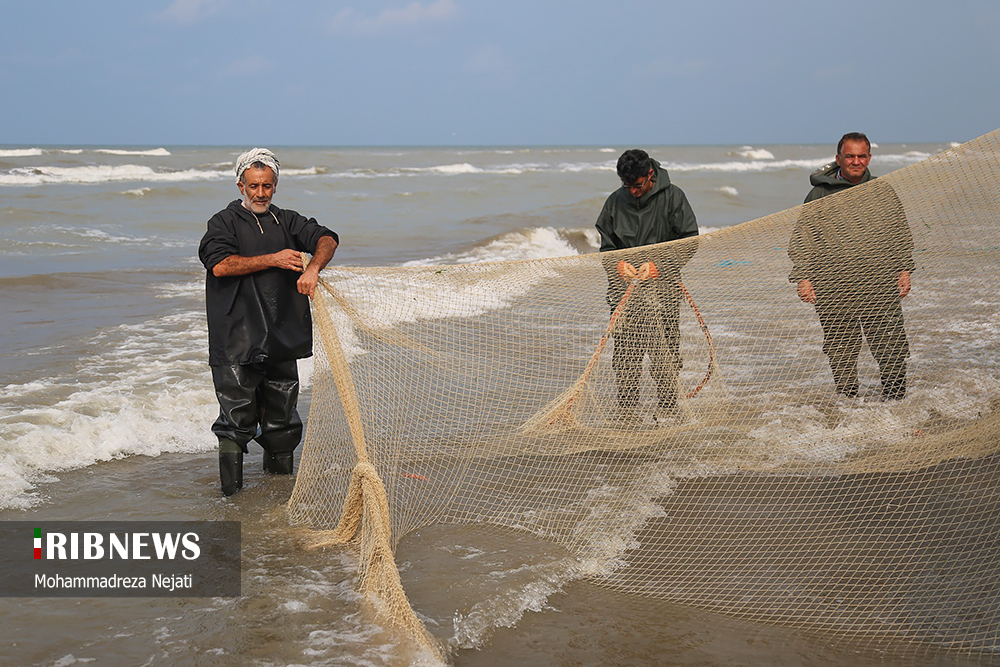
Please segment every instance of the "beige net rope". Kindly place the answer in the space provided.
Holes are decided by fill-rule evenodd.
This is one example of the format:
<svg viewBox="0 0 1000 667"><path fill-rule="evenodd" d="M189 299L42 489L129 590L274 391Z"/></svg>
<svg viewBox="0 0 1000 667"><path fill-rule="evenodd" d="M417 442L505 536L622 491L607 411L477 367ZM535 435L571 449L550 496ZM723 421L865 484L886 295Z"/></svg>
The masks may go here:
<svg viewBox="0 0 1000 667"><path fill-rule="evenodd" d="M533 534L556 543L586 563L593 580L601 585L763 622L778 623L872 641L908 641L972 650L995 650L1000 642L1000 291L1000 137L994 133L836 195L694 239L614 253L482 265L327 269L314 307L318 340L314 389L302 462L288 510L292 522L360 546L362 584L381 615L443 655L406 600L393 559L395 544L411 530L434 523L474 523ZM800 301L793 280L808 276L818 296L815 306ZM850 370L858 339L853 322L860 322L865 336L855 378ZM899 275L910 268L912 291L900 302Z"/></svg>

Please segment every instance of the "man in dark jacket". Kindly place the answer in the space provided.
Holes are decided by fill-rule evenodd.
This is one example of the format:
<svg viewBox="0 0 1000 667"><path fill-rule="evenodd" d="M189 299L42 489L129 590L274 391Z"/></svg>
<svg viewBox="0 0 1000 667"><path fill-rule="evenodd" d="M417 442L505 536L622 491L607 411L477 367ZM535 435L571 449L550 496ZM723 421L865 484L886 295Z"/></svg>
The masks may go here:
<svg viewBox="0 0 1000 667"><path fill-rule="evenodd" d="M789 279L796 284L801 301L814 304L824 332L823 350L828 356L837 392L850 397L858 396L859 389L857 364L864 337L881 370L881 397L885 400L896 400L905 397L907 359L909 351L903 320L901 301L910 292L910 274L914 267L912 237L901 201L889 183L875 179L867 168L871 159L870 142L863 133L847 133L839 142L835 161L810 176L812 188L805 200L806 204L794 229L788 250L793 266Z"/></svg>
<svg viewBox="0 0 1000 667"><path fill-rule="evenodd" d="M207 270L206 297L209 337L209 359L221 413L211 428L219 440L221 491L229 496L242 487L242 459L252 438L264 449L263 470L280 475L293 473L293 452L301 440L302 423L296 408L299 386L296 360L312 355L312 328L308 301L317 286L319 272L332 258L339 241L337 234L296 212L279 208L270 203L277 186L279 167L277 159L269 150L255 148L238 157L235 172L242 197L211 218L199 248L199 258ZM314 255L305 269L301 255L303 251Z"/></svg>
<svg viewBox="0 0 1000 667"><path fill-rule="evenodd" d="M647 262L655 262L659 276L644 282L630 299L614 333L613 367L615 371L618 394L618 416L623 423L636 422L643 360L648 353L650 360L650 373L657 385L657 406L653 415L655 421L678 417L678 377L682 362L680 353L679 311L682 294L680 287L680 269L694 254L696 247L693 242L674 252L640 250L630 253L619 253L604 264L609 278L608 301L613 311L618 306L630 283L630 276L620 274L616 267L619 259L636 268ZM696 218L683 190L671 183L666 169L641 149L631 149L622 154L617 163L617 173L623 185L608 197L596 223L601 239L601 252L636 248L699 235Z"/></svg>

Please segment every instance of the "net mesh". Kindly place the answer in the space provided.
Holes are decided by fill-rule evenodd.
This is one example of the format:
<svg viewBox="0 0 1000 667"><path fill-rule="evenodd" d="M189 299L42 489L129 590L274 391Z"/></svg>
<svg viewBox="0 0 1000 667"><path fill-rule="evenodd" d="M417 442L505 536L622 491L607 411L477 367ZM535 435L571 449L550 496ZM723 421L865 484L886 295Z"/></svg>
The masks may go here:
<svg viewBox="0 0 1000 667"><path fill-rule="evenodd" d="M998 368L1000 135L993 133L837 195L696 238L614 253L482 265L327 269L313 304L318 338L314 387L303 457L288 511L292 522L319 530L319 543L354 541L361 550L361 584L382 617L438 648L406 601L392 557L401 536L430 523L474 523L533 533L575 553L593 581L616 589L697 606L744 618L860 637L979 650L996 649L1000 632L1000 372ZM825 344L820 312L860 316L868 341L858 363L857 398L835 393L834 371L851 382L842 358L852 339L847 333ZM905 338L885 323L898 298L898 274L912 257L912 291L903 301ZM627 353L637 355L646 370L621 382L614 368ZM816 308L799 300L794 281L805 272L819 294ZM882 385L899 381L901 358L907 387L902 400L881 401ZM679 329L680 369L668 340Z"/></svg>

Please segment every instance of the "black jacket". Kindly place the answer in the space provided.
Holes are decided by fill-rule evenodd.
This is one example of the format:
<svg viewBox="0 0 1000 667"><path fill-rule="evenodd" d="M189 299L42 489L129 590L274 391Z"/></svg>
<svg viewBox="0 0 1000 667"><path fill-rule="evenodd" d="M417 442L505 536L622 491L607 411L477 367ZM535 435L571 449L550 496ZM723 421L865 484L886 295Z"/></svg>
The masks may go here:
<svg viewBox="0 0 1000 667"><path fill-rule="evenodd" d="M244 365L269 361L285 361L312 356L312 329L308 297L298 293L296 285L300 273L273 268L242 276L216 277L211 270L217 263L232 255L248 257L274 253L287 248L314 254L319 238L329 235L339 242L337 234L296 212L271 205L268 212L256 216L235 200L208 221L208 228L199 246L199 257L206 269L206 303L209 337L209 363L213 366Z"/></svg>

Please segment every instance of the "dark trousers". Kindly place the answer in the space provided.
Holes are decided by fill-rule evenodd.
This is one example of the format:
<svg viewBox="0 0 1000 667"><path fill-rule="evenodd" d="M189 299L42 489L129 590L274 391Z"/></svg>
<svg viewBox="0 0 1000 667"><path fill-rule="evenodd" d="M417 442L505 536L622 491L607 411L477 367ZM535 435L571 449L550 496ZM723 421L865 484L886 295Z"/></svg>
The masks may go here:
<svg viewBox="0 0 1000 667"><path fill-rule="evenodd" d="M678 378L682 363L680 352L679 310L680 302L672 298L656 299L654 303L639 301L628 309L617 331L613 334L614 344L612 362L617 384L619 408L623 410L633 410L638 406L644 357L648 355L650 359L650 374L657 385L658 408L673 409L678 405Z"/></svg>
<svg viewBox="0 0 1000 667"><path fill-rule="evenodd" d="M816 308L824 334L823 352L828 356L837 392L852 396L858 392L858 374L857 363L864 340L868 342L869 348L880 369L883 395L889 398L902 398L906 391L906 376L909 348L904 326L901 304L897 302L871 311L849 312Z"/></svg>
<svg viewBox="0 0 1000 667"><path fill-rule="evenodd" d="M255 438L263 449L271 454L294 451L301 439L303 426L296 408L299 386L296 360L233 366L213 366L212 371L216 392L220 405L220 414L211 429L219 438L233 440L246 452L248 442ZM257 436L258 425L261 432Z"/></svg>

